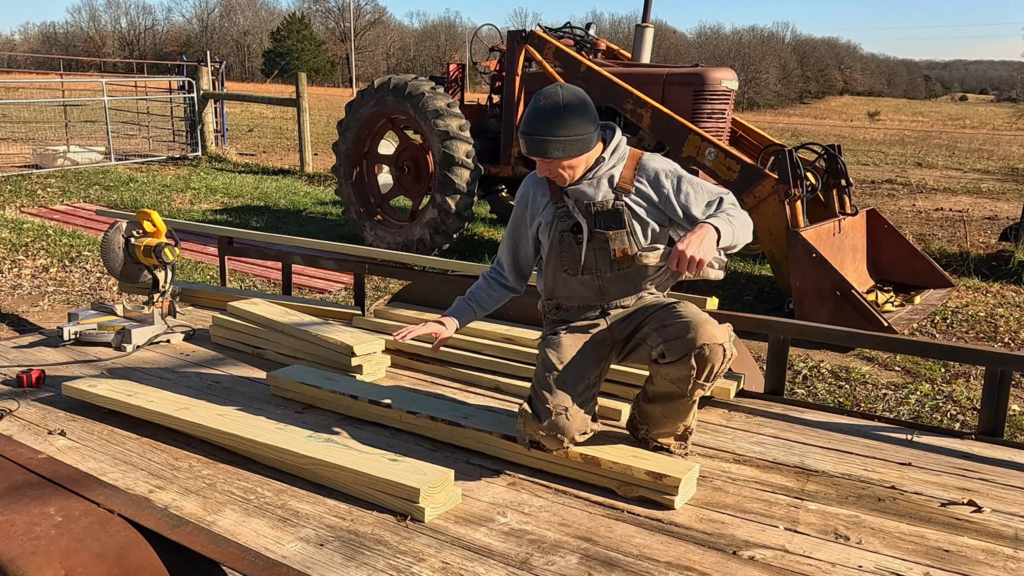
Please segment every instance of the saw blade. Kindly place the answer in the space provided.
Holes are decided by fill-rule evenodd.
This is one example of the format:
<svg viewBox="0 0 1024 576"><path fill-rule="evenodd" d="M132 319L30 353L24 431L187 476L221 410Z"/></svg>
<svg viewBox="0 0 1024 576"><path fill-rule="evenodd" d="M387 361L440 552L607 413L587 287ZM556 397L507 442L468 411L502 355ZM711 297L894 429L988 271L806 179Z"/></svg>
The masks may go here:
<svg viewBox="0 0 1024 576"><path fill-rule="evenodd" d="M147 284L152 282L152 274L141 264L135 261L128 251L128 239L133 236L136 231L142 231L141 225L136 222L114 221L102 235L100 251L102 263L110 275L122 282L132 284Z"/></svg>

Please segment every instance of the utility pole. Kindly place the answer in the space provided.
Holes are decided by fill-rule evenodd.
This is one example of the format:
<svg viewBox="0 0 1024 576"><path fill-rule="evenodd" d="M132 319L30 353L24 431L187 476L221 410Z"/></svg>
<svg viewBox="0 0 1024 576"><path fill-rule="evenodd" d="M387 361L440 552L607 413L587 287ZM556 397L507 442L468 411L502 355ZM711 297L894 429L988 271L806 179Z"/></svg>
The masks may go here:
<svg viewBox="0 0 1024 576"><path fill-rule="evenodd" d="M355 52L354 47L355 43L354 28L354 7L353 9L354 0L349 0L350 32L350 65L352 88L352 94L354 98L356 96L357 88L355 66Z"/></svg>

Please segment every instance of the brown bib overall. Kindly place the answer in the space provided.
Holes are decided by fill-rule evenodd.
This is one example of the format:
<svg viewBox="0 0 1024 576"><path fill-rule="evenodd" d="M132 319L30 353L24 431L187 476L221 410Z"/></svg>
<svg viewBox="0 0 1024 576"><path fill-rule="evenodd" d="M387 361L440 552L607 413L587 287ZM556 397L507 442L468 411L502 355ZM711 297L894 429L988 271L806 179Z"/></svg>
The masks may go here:
<svg viewBox="0 0 1024 576"><path fill-rule="evenodd" d="M542 255L544 332L530 394L520 409L518 428L550 450L559 450L586 439L599 429L596 416L597 394L612 363L649 368L650 374L633 405L626 429L646 447L686 456L694 429L698 399L726 372L736 355L731 325L719 323L690 303L670 299L650 280L658 269L638 263L635 257L641 248L624 198L630 194L643 153L632 148L615 190L614 199L574 203L552 182L548 181L556 211L546 252Z"/></svg>

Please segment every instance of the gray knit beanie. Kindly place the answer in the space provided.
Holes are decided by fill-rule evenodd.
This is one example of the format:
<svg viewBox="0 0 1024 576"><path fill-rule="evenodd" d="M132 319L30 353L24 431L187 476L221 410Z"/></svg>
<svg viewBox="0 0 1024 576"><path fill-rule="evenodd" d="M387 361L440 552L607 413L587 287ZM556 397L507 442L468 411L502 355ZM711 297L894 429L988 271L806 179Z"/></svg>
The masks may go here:
<svg viewBox="0 0 1024 576"><path fill-rule="evenodd" d="M566 83L555 83L544 88L533 96L522 117L519 130L520 145L523 154L529 157L547 159L561 159L581 156L594 148L600 140L600 122L596 108L592 100L581 88Z"/></svg>

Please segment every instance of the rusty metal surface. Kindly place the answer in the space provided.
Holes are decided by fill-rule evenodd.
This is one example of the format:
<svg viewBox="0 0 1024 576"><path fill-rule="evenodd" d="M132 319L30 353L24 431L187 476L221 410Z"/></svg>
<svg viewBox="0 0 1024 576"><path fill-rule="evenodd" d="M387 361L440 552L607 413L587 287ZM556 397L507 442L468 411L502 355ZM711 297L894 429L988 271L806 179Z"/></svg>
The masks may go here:
<svg viewBox="0 0 1024 576"><path fill-rule="evenodd" d="M0 435L0 463L18 467L90 502L94 510L101 508L143 526L164 537L234 570L250 576L301 576L305 573L266 556L165 510L142 497L133 495L3 435ZM130 571L96 572L97 576L115 576L123 573L127 576L140 576L159 573L137 569ZM10 509L6 504L0 508L0 518ZM7 532L6 521L0 520L0 531ZM0 486L0 493L6 497L10 489ZM0 470L0 485L6 475ZM33 576L47 572L27 572ZM119 558L118 564L130 565ZM88 571L74 574L95 574Z"/></svg>
<svg viewBox="0 0 1024 576"><path fill-rule="evenodd" d="M915 247L874 209L865 209L855 216L836 218L797 230L790 231L788 240L790 276L796 316L800 320L867 330L895 333L908 328L947 300L955 286L951 278L933 261ZM921 302L890 313L880 313L862 294L879 283L899 286L903 292L926 290Z"/></svg>
<svg viewBox="0 0 1024 576"><path fill-rule="evenodd" d="M43 576L168 576L168 572L157 554L138 531L123 519L4 458L0 458L0 574Z"/></svg>

